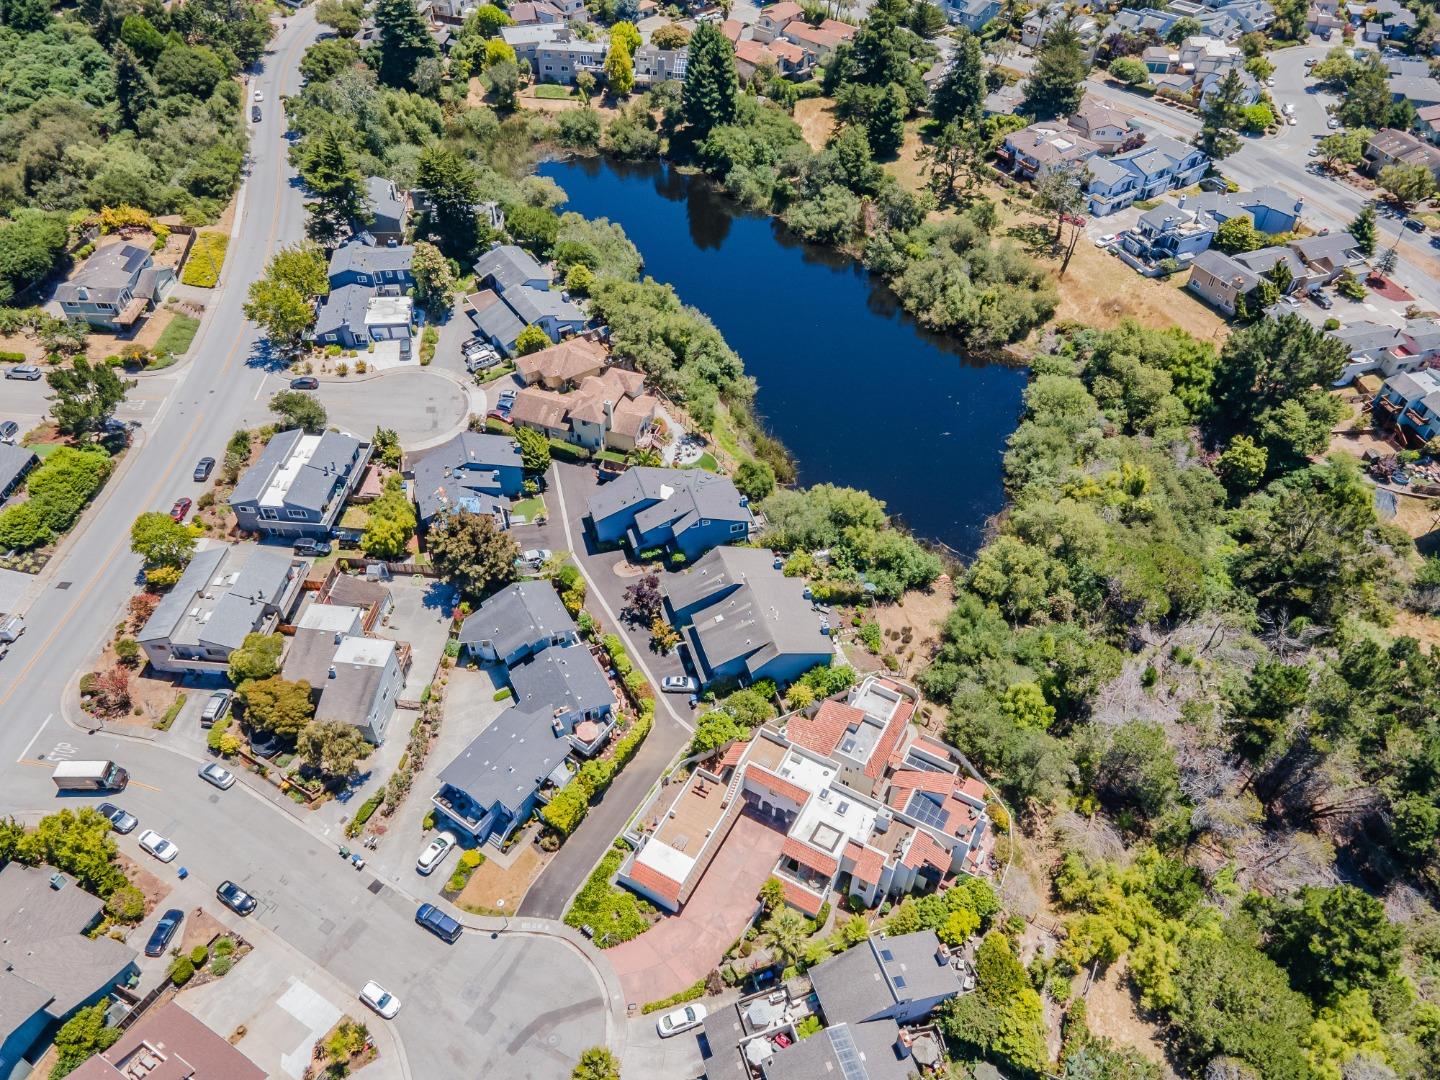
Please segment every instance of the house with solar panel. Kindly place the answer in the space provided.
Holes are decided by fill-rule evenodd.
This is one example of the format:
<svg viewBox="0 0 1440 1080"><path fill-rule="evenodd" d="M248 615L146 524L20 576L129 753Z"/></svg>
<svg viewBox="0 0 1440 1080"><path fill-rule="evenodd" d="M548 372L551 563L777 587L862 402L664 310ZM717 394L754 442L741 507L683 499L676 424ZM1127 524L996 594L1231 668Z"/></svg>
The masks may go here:
<svg viewBox="0 0 1440 1080"><path fill-rule="evenodd" d="M176 281L173 268L155 265L151 251L131 243L114 243L99 248L56 290L54 298L66 319L85 322L96 328L120 332L131 329L137 321L157 307L169 293Z"/></svg>

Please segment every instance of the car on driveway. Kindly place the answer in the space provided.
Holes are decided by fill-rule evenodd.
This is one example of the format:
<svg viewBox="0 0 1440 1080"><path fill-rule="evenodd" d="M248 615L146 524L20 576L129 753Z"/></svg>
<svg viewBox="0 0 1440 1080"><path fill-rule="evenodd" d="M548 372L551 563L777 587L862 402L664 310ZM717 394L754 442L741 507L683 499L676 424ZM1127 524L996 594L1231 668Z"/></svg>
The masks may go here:
<svg viewBox="0 0 1440 1080"><path fill-rule="evenodd" d="M216 463L214 458L209 456L204 456L198 461L193 472L192 477L194 481L201 482L208 478Z"/></svg>
<svg viewBox="0 0 1440 1080"><path fill-rule="evenodd" d="M9 443L13 443L19 435L20 431L19 424L12 420L6 420L0 423L0 442Z"/></svg>
<svg viewBox="0 0 1440 1080"><path fill-rule="evenodd" d="M1106 233L1095 239L1095 246L1102 248L1107 248L1113 245L1118 239L1118 235L1113 233Z"/></svg>
<svg viewBox="0 0 1440 1080"><path fill-rule="evenodd" d="M461 934L463 929L458 922L435 905L427 903L419 906L416 915L416 922L423 927L449 943L453 944Z"/></svg>
<svg viewBox="0 0 1440 1080"><path fill-rule="evenodd" d="M22 364L8 368L5 375L6 379L12 379L32 381L38 381L42 376L42 371L38 366L30 364Z"/></svg>
<svg viewBox="0 0 1440 1080"><path fill-rule="evenodd" d="M443 831L437 835L423 851L416 863L416 871L422 875L430 875L457 844L458 840L454 834L448 831Z"/></svg>
<svg viewBox="0 0 1440 1080"><path fill-rule="evenodd" d="M527 549L522 552L516 564L518 566L538 570L550 559L553 553L551 549Z"/></svg>
<svg viewBox="0 0 1440 1080"><path fill-rule="evenodd" d="M378 982L368 981L360 993L361 1000L381 1017L387 1019L393 1019L400 1009L401 1003L399 999L387 991Z"/></svg>
<svg viewBox="0 0 1440 1080"><path fill-rule="evenodd" d="M202 766L198 773L200 778L222 790L227 790L235 784L236 778L234 774L217 763L212 762Z"/></svg>
<svg viewBox="0 0 1440 1080"><path fill-rule="evenodd" d="M657 1022L657 1032L662 1039L699 1027L704 1021L707 1015L707 1008L701 1004L690 1004L665 1014Z"/></svg>
<svg viewBox="0 0 1440 1080"><path fill-rule="evenodd" d="M225 880L216 890L216 895L218 899L233 911L241 916L245 916L253 912L257 906L257 902L254 897L233 881Z"/></svg>
<svg viewBox="0 0 1440 1080"><path fill-rule="evenodd" d="M229 711L233 697L233 691L226 689L221 689L212 693L203 710L200 722L202 729L210 728Z"/></svg>
<svg viewBox="0 0 1440 1080"><path fill-rule="evenodd" d="M192 505L192 500L187 497L182 497L175 502L170 511L170 515L177 523L182 522L188 513Z"/></svg>
<svg viewBox="0 0 1440 1080"><path fill-rule="evenodd" d="M173 861L178 855L179 847L153 830L147 830L140 835L138 842L142 849L160 861L167 863Z"/></svg>
<svg viewBox="0 0 1440 1080"><path fill-rule="evenodd" d="M158 957L162 955L183 921L185 913L180 909L170 909L165 912L157 923L144 949L145 955L149 957Z"/></svg>
<svg viewBox="0 0 1440 1080"><path fill-rule="evenodd" d="M1327 122L1327 128L1330 130L1339 130L1342 126L1341 121L1337 118L1332 117Z"/></svg>
<svg viewBox="0 0 1440 1080"><path fill-rule="evenodd" d="M313 390L318 389L319 383L317 378L313 377L301 377L290 380L289 385L289 389L294 390Z"/></svg>
<svg viewBox="0 0 1440 1080"><path fill-rule="evenodd" d="M107 819L115 832L122 834L128 834L137 826L138 820L132 815L112 803L102 802L96 808L97 812Z"/></svg>
<svg viewBox="0 0 1440 1080"><path fill-rule="evenodd" d="M662 678L662 691L668 693L693 693L699 691L699 683L697 679L691 676L683 675L672 675Z"/></svg>
<svg viewBox="0 0 1440 1080"><path fill-rule="evenodd" d="M1322 308L1326 310L1333 308L1334 302L1330 296L1317 288L1318 289L1311 289L1307 294L1310 300Z"/></svg>
<svg viewBox="0 0 1440 1080"><path fill-rule="evenodd" d="M292 550L295 554L316 557L328 555L332 552L332 545L327 541L310 538L302 538L295 541L292 546Z"/></svg>
<svg viewBox="0 0 1440 1080"><path fill-rule="evenodd" d="M1403 222L1404 227L1417 233L1426 233L1427 227L1423 221L1413 217L1406 217Z"/></svg>
<svg viewBox="0 0 1440 1080"><path fill-rule="evenodd" d="M282 747L282 742L279 736L272 732L264 732L256 730L250 734L250 750L253 755L269 759L279 752Z"/></svg>

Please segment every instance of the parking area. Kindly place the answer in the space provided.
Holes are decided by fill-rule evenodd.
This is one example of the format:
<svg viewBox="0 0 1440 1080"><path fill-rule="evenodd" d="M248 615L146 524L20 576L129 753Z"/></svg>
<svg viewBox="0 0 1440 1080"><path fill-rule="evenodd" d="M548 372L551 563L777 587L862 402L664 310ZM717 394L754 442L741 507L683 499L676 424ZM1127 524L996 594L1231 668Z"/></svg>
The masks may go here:
<svg viewBox="0 0 1440 1080"><path fill-rule="evenodd" d="M462 428L470 410L466 390L457 380L439 372L421 368L406 368L358 381L322 381L316 395L326 407L332 425L366 436L378 426L394 430L405 447L428 442Z"/></svg>
<svg viewBox="0 0 1440 1080"><path fill-rule="evenodd" d="M373 630L377 636L408 643L412 650L412 663L402 694L405 699L418 700L424 688L432 679L449 637L450 614L458 600L454 588L435 579L415 575L410 577L395 577L385 583L392 595L394 606L388 617Z"/></svg>
<svg viewBox="0 0 1440 1080"><path fill-rule="evenodd" d="M657 1021L664 1012L648 1015L638 1014L628 1019L628 1037L622 1069L627 1080L672 1080L701 1076L705 1069L696 1030L662 1039L658 1034ZM703 1003L708 1010L719 1009L728 994L717 1000L708 998Z"/></svg>
<svg viewBox="0 0 1440 1080"><path fill-rule="evenodd" d="M0 420L12 420L19 424L22 432L29 431L40 423L48 412L50 388L44 379L34 380L5 379L0 385L0 399L4 400L0 408Z"/></svg>
<svg viewBox="0 0 1440 1080"><path fill-rule="evenodd" d="M717 967L726 950L741 936L755 913L759 889L774 868L785 838L783 832L744 814L736 822L680 914L666 918L639 937L605 951L621 981L628 1002L639 1005L670 996L690 986Z"/></svg>

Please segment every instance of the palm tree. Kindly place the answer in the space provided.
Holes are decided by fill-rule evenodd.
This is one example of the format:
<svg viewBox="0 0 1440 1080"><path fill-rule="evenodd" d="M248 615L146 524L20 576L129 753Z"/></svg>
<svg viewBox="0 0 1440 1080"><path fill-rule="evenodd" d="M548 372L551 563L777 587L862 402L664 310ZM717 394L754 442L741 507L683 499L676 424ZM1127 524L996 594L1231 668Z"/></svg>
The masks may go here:
<svg viewBox="0 0 1440 1080"><path fill-rule="evenodd" d="M762 926L762 930L770 936L773 949L788 965L792 964L803 954L806 940L809 935L809 923L798 911L787 907L776 911Z"/></svg>

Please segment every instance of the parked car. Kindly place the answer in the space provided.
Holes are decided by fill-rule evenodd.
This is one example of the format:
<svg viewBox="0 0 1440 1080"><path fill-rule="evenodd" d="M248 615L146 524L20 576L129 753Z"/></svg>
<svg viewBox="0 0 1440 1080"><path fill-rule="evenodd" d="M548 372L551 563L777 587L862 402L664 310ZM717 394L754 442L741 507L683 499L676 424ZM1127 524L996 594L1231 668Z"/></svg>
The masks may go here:
<svg viewBox="0 0 1440 1080"><path fill-rule="evenodd" d="M201 482L205 481L211 473L216 463L214 458L209 456L205 456L198 461L193 472L192 477L194 481Z"/></svg>
<svg viewBox="0 0 1440 1080"><path fill-rule="evenodd" d="M452 833L448 831L441 831L424 850L417 861L416 871L422 875L430 875L458 843L458 838Z"/></svg>
<svg viewBox="0 0 1440 1080"><path fill-rule="evenodd" d="M662 678L662 691L668 693L693 693L699 691L699 682L695 677L684 675L673 675Z"/></svg>
<svg viewBox="0 0 1440 1080"><path fill-rule="evenodd" d="M496 366L500 361L499 354L491 350L485 351L466 352L465 357L465 364L468 371L472 374Z"/></svg>
<svg viewBox="0 0 1440 1080"><path fill-rule="evenodd" d="M256 89L253 95L253 101L257 103L262 102L264 99L263 91Z"/></svg>
<svg viewBox="0 0 1440 1080"><path fill-rule="evenodd" d="M233 691L226 689L214 691L207 702L201 716L201 727L205 729L212 727L214 723L226 715L232 703Z"/></svg>
<svg viewBox="0 0 1440 1080"><path fill-rule="evenodd" d="M42 371L37 365L29 364L21 364L7 369L5 375L6 379L14 379L32 381L38 381L42 376Z"/></svg>
<svg viewBox="0 0 1440 1080"><path fill-rule="evenodd" d="M1287 117L1294 115L1295 111L1295 105L1291 102L1286 102L1282 104L1281 109L1282 114Z"/></svg>
<svg viewBox="0 0 1440 1080"><path fill-rule="evenodd" d="M18 423L12 420L7 420L0 423L0 442L9 443L13 443L19 435L20 431Z"/></svg>
<svg viewBox="0 0 1440 1080"><path fill-rule="evenodd" d="M1413 217L1406 217L1403 222L1404 227L1417 233L1423 233L1427 231L1427 225L1422 221Z"/></svg>
<svg viewBox="0 0 1440 1080"><path fill-rule="evenodd" d="M324 556L330 554L333 546L327 541L310 538L300 538L293 543L292 549L295 554L316 557Z"/></svg>
<svg viewBox="0 0 1440 1080"><path fill-rule="evenodd" d="M175 522L182 522L188 513L192 505L192 500L187 497L182 497L175 502L170 511L170 515Z"/></svg>
<svg viewBox="0 0 1440 1080"><path fill-rule="evenodd" d="M363 1002L384 1019L393 1019L400 1009L401 1003L399 999L386 990L378 982L370 981L365 984L359 996Z"/></svg>
<svg viewBox="0 0 1440 1080"><path fill-rule="evenodd" d="M1329 295L1318 289L1311 289L1307 294L1310 300L1315 303L1323 309L1330 310L1334 305L1334 301Z"/></svg>
<svg viewBox="0 0 1440 1080"><path fill-rule="evenodd" d="M107 802L102 802L95 809L109 821L113 830L121 835L131 833L138 824L138 820L132 815L115 805Z"/></svg>
<svg viewBox="0 0 1440 1080"><path fill-rule="evenodd" d="M462 928L458 922L435 905L427 903L419 906L416 916L416 923L450 943L454 943L462 933Z"/></svg>
<svg viewBox="0 0 1440 1080"><path fill-rule="evenodd" d="M260 123L262 116L261 110L258 105L252 105L251 112L251 122Z"/></svg>
<svg viewBox="0 0 1440 1080"><path fill-rule="evenodd" d="M140 835L138 842L142 849L160 861L167 863L173 861L178 855L179 847L153 830L147 830Z"/></svg>
<svg viewBox="0 0 1440 1080"><path fill-rule="evenodd" d="M216 897L238 915L245 916L254 911L258 903L254 897L233 881L225 880L216 890Z"/></svg>
<svg viewBox="0 0 1440 1080"><path fill-rule="evenodd" d="M283 745L279 736L273 732L266 732L256 731L251 733L249 743L252 755L268 759L278 753Z"/></svg>
<svg viewBox="0 0 1440 1080"><path fill-rule="evenodd" d="M293 379L289 381L289 389L294 390L317 390L319 385L318 378L307 376Z"/></svg>
<svg viewBox="0 0 1440 1080"><path fill-rule="evenodd" d="M1103 248L1107 248L1113 245L1118 240L1118 235L1113 233L1107 233L1097 238L1094 242L1096 247Z"/></svg>
<svg viewBox="0 0 1440 1080"><path fill-rule="evenodd" d="M145 955L151 957L158 957L162 955L182 923L184 918L184 911L180 909L170 909L165 912L157 923L144 949Z"/></svg>
<svg viewBox="0 0 1440 1080"><path fill-rule="evenodd" d="M1318 58L1310 57L1305 60L1304 65L1307 69L1312 68L1318 62Z"/></svg>
<svg viewBox="0 0 1440 1080"><path fill-rule="evenodd" d="M217 763L212 762L204 765L198 772L200 778L222 790L227 790L235 785L236 779L234 774Z"/></svg>
<svg viewBox="0 0 1440 1080"><path fill-rule="evenodd" d="M526 549L521 554L519 564L526 566L536 568L543 566L553 553L551 549Z"/></svg>
<svg viewBox="0 0 1440 1080"><path fill-rule="evenodd" d="M657 1032L662 1039L699 1027L704 1021L708 1012L704 1005L696 1003L687 1005L663 1015L657 1022Z"/></svg>
<svg viewBox="0 0 1440 1080"><path fill-rule="evenodd" d="M1342 126L1341 121L1337 118L1332 117L1327 122L1327 128L1330 130L1339 130Z"/></svg>

